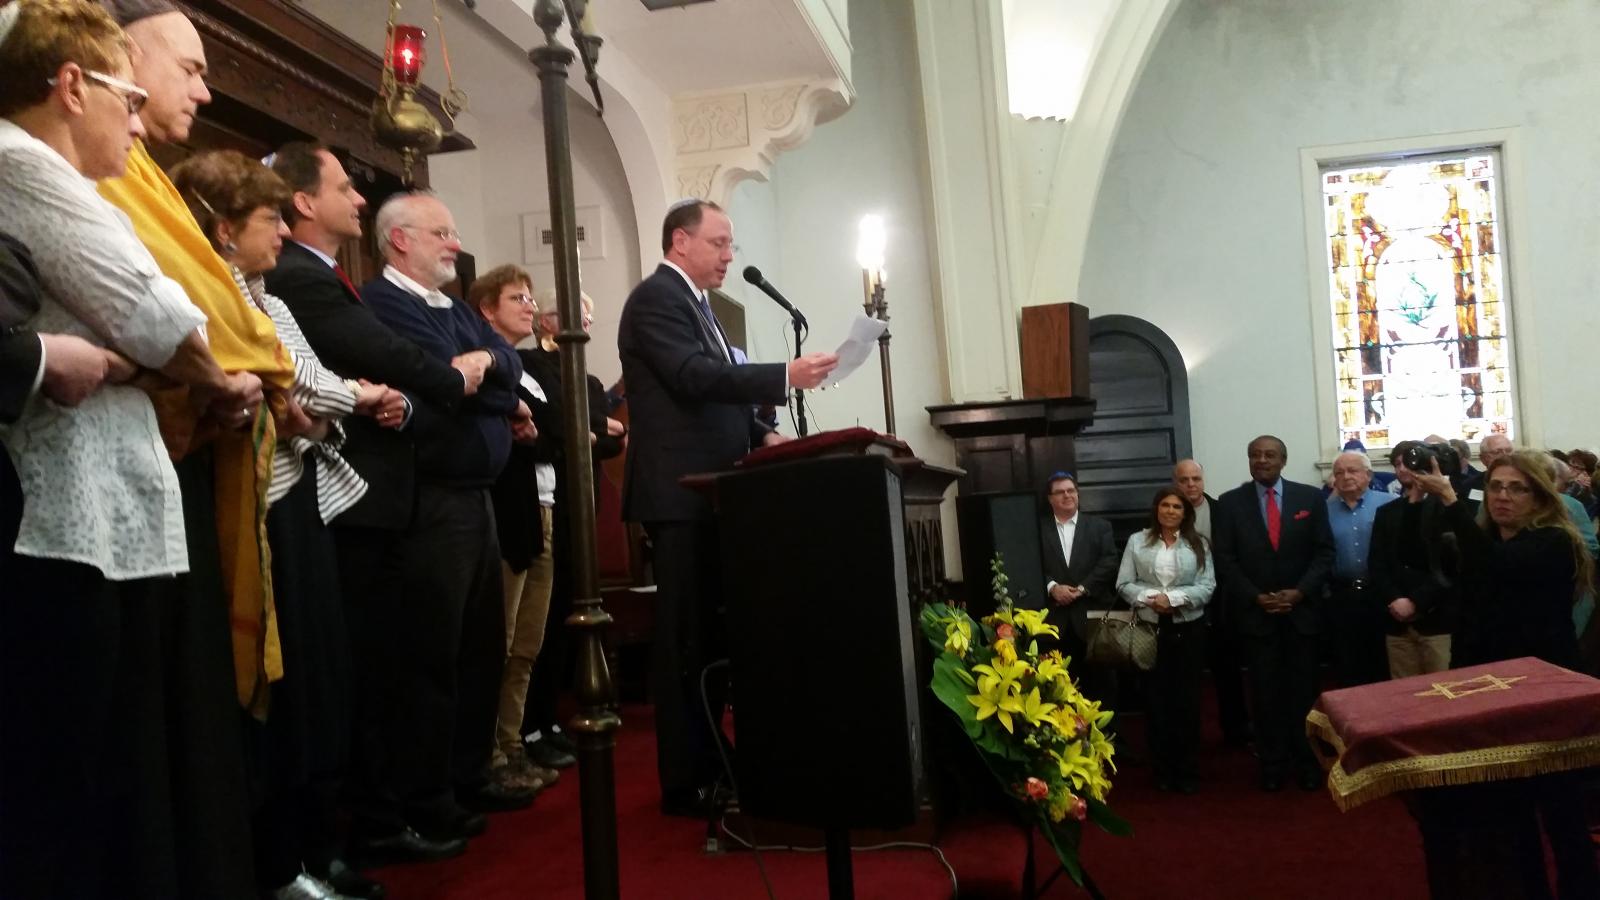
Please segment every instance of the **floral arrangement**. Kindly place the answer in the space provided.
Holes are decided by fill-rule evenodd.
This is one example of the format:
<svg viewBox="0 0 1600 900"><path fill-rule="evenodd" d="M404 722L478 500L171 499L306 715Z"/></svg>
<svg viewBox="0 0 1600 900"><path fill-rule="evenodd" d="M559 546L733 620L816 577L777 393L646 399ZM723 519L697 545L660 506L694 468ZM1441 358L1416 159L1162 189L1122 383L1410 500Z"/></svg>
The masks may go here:
<svg viewBox="0 0 1600 900"><path fill-rule="evenodd" d="M1111 786L1113 747L1106 731L1113 714L1083 695L1067 671L1069 661L1058 650L1040 654L1037 639L1041 634L1059 638L1059 629L1046 623L1044 610L1014 609L1000 555L990 561L995 612L976 623L963 608L948 604L925 604L920 617L924 635L939 652L933 667L932 692L958 717L992 774L1029 820L1047 837L1066 871L1079 884L1084 883L1078 857L1083 822L1092 821L1110 834L1127 835L1132 831L1104 802Z"/></svg>

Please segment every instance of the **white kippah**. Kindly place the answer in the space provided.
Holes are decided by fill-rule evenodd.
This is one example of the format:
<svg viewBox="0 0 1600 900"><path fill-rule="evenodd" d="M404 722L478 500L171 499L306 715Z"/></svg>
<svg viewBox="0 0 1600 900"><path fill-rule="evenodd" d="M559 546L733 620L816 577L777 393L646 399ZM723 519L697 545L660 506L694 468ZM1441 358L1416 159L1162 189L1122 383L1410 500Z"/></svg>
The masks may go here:
<svg viewBox="0 0 1600 900"><path fill-rule="evenodd" d="M0 7L0 45L4 44L19 18L22 4L21 0L17 0Z"/></svg>

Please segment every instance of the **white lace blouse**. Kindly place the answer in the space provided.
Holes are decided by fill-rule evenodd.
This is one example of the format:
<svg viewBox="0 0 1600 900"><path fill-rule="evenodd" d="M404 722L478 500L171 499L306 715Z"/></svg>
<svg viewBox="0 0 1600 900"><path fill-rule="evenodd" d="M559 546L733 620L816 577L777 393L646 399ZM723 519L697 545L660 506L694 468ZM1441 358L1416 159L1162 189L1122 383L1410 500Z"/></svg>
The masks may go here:
<svg viewBox="0 0 1600 900"><path fill-rule="evenodd" d="M188 570L181 492L148 396L136 388L108 384L75 408L63 407L36 393L16 424L0 429L0 434L19 476L25 502L15 551L21 555L71 561L95 567L110 581L178 574ZM37 332L70 334L115 349L142 366L156 369L168 362L179 344L206 321L178 284L164 276L123 213L101 198L92 185L56 152L8 120L0 121L0 228L30 248L45 292L40 309L27 325Z"/></svg>

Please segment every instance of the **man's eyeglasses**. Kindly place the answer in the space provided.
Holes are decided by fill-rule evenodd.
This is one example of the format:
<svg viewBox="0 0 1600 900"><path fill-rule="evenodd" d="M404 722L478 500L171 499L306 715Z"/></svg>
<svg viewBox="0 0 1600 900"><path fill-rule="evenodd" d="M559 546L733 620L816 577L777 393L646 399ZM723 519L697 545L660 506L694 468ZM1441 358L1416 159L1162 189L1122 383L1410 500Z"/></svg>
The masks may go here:
<svg viewBox="0 0 1600 900"><path fill-rule="evenodd" d="M88 79L120 96L123 100L129 115L136 115L148 101L149 95L145 90L133 84L99 72L85 69L83 73ZM60 79L53 77L47 80L47 84L53 87L58 84Z"/></svg>
<svg viewBox="0 0 1600 900"><path fill-rule="evenodd" d="M447 228L424 228L417 226L403 225L399 227L419 231L432 235L441 241L447 243L454 241L459 241L461 236L458 230Z"/></svg>
<svg viewBox="0 0 1600 900"><path fill-rule="evenodd" d="M525 293L519 293L503 298L519 305L527 307L536 307L536 302L532 295Z"/></svg>
<svg viewBox="0 0 1600 900"><path fill-rule="evenodd" d="M1532 489L1529 485L1518 482L1503 482L1496 481L1485 484L1485 494L1503 494L1514 497L1526 496L1532 493Z"/></svg>

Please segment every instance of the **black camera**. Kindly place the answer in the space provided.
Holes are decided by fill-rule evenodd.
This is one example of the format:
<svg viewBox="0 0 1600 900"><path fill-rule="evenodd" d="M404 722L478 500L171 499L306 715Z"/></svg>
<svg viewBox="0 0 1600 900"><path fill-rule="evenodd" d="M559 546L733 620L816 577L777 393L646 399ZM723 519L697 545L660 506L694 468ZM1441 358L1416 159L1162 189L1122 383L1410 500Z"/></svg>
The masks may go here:
<svg viewBox="0 0 1600 900"><path fill-rule="evenodd" d="M1439 472L1447 476L1457 476L1461 470L1461 458L1457 450L1447 443L1417 443L1407 449L1402 458L1402 464L1412 471L1431 474L1433 461L1437 461Z"/></svg>

